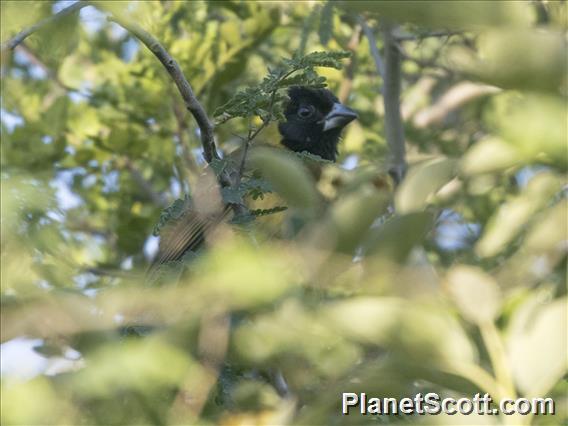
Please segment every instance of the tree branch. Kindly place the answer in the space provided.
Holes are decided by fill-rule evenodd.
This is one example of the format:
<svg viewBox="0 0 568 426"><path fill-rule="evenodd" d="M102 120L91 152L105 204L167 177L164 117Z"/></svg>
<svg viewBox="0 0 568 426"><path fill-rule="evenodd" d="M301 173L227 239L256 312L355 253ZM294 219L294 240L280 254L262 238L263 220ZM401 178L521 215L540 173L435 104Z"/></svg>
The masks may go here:
<svg viewBox="0 0 568 426"><path fill-rule="evenodd" d="M371 54L374 60L377 71L383 80L383 97L385 113L385 128L387 143L389 147L391 157L389 170L396 184L400 183L404 177L407 167L406 160L404 132L401 115L400 106L401 64L401 53L394 37L394 26L387 22L383 23L384 51L385 61L383 61L377 47L377 43L372 30L368 25L363 17L359 15L358 19L363 31L369 42Z"/></svg>
<svg viewBox="0 0 568 426"><path fill-rule="evenodd" d="M220 158L217 152L214 137L214 129L213 125L202 106L195 96L191 86L185 77L177 62L173 58L159 42L150 34L136 24L117 17L113 15L108 17L107 19L118 24L130 32L144 44L158 59L163 65L174 81L181 95L186 107L191 113L199 126L204 154L205 160L209 163L215 159Z"/></svg>
<svg viewBox="0 0 568 426"><path fill-rule="evenodd" d="M204 155L205 160L209 163L220 158L216 148L214 136L214 126L202 106L197 99L191 86L177 63L161 44L150 34L134 23L129 22L114 15L109 15L107 19L118 24L130 32L144 44L157 58L163 65L175 83L187 109L191 112L199 128ZM219 182L222 187L232 187L239 184L239 175L238 170L229 170L225 169L219 176ZM237 217L248 214L248 209L244 206L240 204L229 204Z"/></svg>
<svg viewBox="0 0 568 426"><path fill-rule="evenodd" d="M21 43L29 36L33 33L54 22L89 5L89 1L80 0L70 6L51 16L42 20L35 24L25 29L4 43L1 47L2 52L9 50L12 50Z"/></svg>
<svg viewBox="0 0 568 426"><path fill-rule="evenodd" d="M385 57L384 80L384 89L383 96L385 112L385 129L387 141L391 155L391 161L390 172L397 184L401 182L407 170L404 131L400 109L401 71L401 53L393 34L395 26L388 22L383 22L384 52Z"/></svg>
<svg viewBox="0 0 568 426"><path fill-rule="evenodd" d="M358 19L364 33L367 38L369 43L371 56L373 57L377 71L384 81L385 75L385 68L384 63L377 47L377 43L372 30L368 25L363 17L359 15Z"/></svg>

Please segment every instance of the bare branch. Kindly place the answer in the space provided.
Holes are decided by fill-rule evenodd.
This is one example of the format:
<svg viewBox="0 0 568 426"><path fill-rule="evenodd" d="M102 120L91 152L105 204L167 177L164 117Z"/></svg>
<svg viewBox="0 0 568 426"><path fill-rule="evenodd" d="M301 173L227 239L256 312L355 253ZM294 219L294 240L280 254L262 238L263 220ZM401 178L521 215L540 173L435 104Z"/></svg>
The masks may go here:
<svg viewBox="0 0 568 426"><path fill-rule="evenodd" d="M408 54L401 50L400 51L401 56L402 54L403 59L408 60L413 62L422 68L432 68L442 70L447 74L450 75L456 74L455 70L453 70L441 64L437 63L435 59L428 60L424 60L420 58L417 58Z"/></svg>
<svg viewBox="0 0 568 426"><path fill-rule="evenodd" d="M42 20L39 22L25 29L4 43L1 48L2 52L9 50L12 50L21 43L29 36L33 33L50 24L89 5L90 3L87 1L80 0L70 6L51 16Z"/></svg>
<svg viewBox="0 0 568 426"><path fill-rule="evenodd" d="M385 75L385 66L378 49L376 40L372 30L368 25L363 17L359 15L358 19L364 33L368 40L370 47L371 55L375 63L376 68L380 76L384 81Z"/></svg>
<svg viewBox="0 0 568 426"><path fill-rule="evenodd" d="M197 99L190 84L185 77L177 62L173 58L159 42L150 34L136 24L113 15L108 17L109 20L114 22L125 28L143 43L158 59L163 65L170 75L175 83L181 95L187 109L191 112L199 127L201 135L201 140L204 152L204 158L209 163L215 159L220 158L217 152L214 137L214 127L202 106Z"/></svg>
<svg viewBox="0 0 568 426"><path fill-rule="evenodd" d="M134 23L125 20L114 15L110 15L107 19L118 24L130 32L144 44L157 58L163 65L175 83L187 109L191 112L199 128L204 155L205 160L209 163L220 158L216 148L214 133L214 126L204 109L197 99L190 84L187 80L178 64L160 43L150 34ZM238 170L229 170L225 169L219 176L219 182L222 187L231 187L237 185L240 180ZM244 206L240 204L229 204L237 216L248 215L248 209Z"/></svg>
<svg viewBox="0 0 568 426"><path fill-rule="evenodd" d="M400 109L401 73L401 52L393 36L395 26L388 22L382 22L382 30L384 41L385 67L384 72L384 87L383 96L385 112L385 129L387 141L391 155L391 162L390 171L397 184L404 178L407 166L405 156L405 138Z"/></svg>
<svg viewBox="0 0 568 426"><path fill-rule="evenodd" d="M406 172L406 168L404 131L402 123L400 108L401 64L401 53L399 48L393 35L395 28L387 22L383 23L384 51L385 61L383 61L377 47L377 42L372 30L368 25L363 17L359 15L358 19L363 31L369 42L371 54L375 62L376 67L378 74L383 78L383 97L385 113L385 127L386 137L390 152L391 157L390 172L397 184L402 180Z"/></svg>

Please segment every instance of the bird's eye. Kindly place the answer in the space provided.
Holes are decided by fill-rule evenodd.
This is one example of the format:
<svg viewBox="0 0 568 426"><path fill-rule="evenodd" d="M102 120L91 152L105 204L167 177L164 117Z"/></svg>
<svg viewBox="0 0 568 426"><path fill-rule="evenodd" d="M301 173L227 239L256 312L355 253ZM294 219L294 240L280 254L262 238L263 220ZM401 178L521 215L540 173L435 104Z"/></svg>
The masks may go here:
<svg viewBox="0 0 568 426"><path fill-rule="evenodd" d="M300 118L305 119L309 118L314 114L315 110L315 108L311 105L306 105L300 107L297 114Z"/></svg>

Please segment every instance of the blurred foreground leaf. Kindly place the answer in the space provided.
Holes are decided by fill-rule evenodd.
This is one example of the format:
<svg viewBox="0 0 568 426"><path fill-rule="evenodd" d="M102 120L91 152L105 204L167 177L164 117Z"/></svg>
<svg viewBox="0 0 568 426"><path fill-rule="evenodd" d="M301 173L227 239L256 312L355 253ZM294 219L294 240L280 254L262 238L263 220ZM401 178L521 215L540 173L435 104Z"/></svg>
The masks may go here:
<svg viewBox="0 0 568 426"><path fill-rule="evenodd" d="M443 158L439 158L426 161L411 168L407 175L400 186L395 197L395 204L398 212L405 213L422 210L428 200L428 198L432 196L455 176L456 170L456 164L455 160Z"/></svg>
<svg viewBox="0 0 568 426"><path fill-rule="evenodd" d="M519 388L526 397L534 397L546 395L550 389L566 372L568 368L567 314L568 300L564 297L543 306L536 297L532 297L515 313L509 331L508 347L511 365L516 383Z"/></svg>
<svg viewBox="0 0 568 426"><path fill-rule="evenodd" d="M369 233L367 240L364 244L364 249L370 254L391 259L396 262L403 263L406 259L412 249L423 241L433 222L433 218L431 214L426 212L420 212L397 216L387 221L379 227L372 229Z"/></svg>
<svg viewBox="0 0 568 426"><path fill-rule="evenodd" d="M561 184L558 178L551 173L543 172L533 177L521 194L501 206L488 223L485 231L482 237L476 244L476 251L480 256L487 257L494 256L504 249L517 236L521 230L535 213L549 203L551 199L561 188Z"/></svg>
<svg viewBox="0 0 568 426"><path fill-rule="evenodd" d="M319 200L319 196L315 187L314 180L302 163L291 154L284 151L264 148L258 148L253 151L250 156L250 162L252 166L259 169L264 177L271 183L274 188L290 205L298 208L308 213L313 213L318 205Z"/></svg>
<svg viewBox="0 0 568 426"><path fill-rule="evenodd" d="M457 2L449 2L442 0L433 0L427 1L411 0L402 2L382 1L378 2L362 1L349 1L349 7L362 11L375 12L398 22L410 22L429 27L477 28L507 26L505 25L523 26L529 24L530 12L527 4L512 2L480 2L472 0L468 0Z"/></svg>
<svg viewBox="0 0 568 426"><path fill-rule="evenodd" d="M494 321L497 317L500 311L501 297L499 289L494 279L479 268L462 265L453 267L448 273L447 278L447 289L465 318L473 323L480 325L485 323Z"/></svg>

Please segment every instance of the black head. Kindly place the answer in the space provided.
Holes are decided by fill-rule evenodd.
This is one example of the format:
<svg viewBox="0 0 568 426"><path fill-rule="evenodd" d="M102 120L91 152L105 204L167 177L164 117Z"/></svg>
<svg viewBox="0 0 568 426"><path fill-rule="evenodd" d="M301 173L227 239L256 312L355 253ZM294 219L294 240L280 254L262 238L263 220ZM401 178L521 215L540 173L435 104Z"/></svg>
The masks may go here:
<svg viewBox="0 0 568 426"><path fill-rule="evenodd" d="M281 143L288 148L297 152L306 151L331 161L335 161L337 153L337 146L339 142L339 137L343 127L356 118L357 114L352 110L341 104L338 100L328 89L316 89L295 86L290 88L288 93L290 100L284 114L287 120L279 125L279 130L283 138Z"/></svg>

